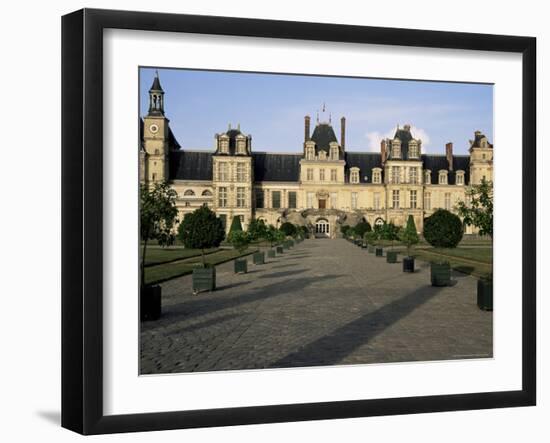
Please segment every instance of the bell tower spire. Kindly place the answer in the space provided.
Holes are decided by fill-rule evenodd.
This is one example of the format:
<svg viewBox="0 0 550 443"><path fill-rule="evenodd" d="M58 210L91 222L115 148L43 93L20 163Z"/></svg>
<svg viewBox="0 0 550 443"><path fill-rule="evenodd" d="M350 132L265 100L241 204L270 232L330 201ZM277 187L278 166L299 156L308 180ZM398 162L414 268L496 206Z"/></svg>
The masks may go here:
<svg viewBox="0 0 550 443"><path fill-rule="evenodd" d="M153 83L149 91L149 108L148 115L164 115L164 92L161 86L158 71L157 69Z"/></svg>

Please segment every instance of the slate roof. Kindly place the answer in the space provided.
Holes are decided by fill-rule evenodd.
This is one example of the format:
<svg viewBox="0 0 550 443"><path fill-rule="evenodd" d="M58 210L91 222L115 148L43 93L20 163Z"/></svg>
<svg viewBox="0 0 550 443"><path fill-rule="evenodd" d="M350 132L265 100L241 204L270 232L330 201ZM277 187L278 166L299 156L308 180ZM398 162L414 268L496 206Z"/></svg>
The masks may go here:
<svg viewBox="0 0 550 443"><path fill-rule="evenodd" d="M204 151L199 151L180 150L170 152L169 163L169 180L212 180L212 152Z"/></svg>
<svg viewBox="0 0 550 443"><path fill-rule="evenodd" d="M221 153L215 152L220 155L233 155L235 154L236 146L236 139L238 135L246 135L241 132L240 129L230 129L224 133L228 136L229 136L229 151L227 154L225 153ZM247 137L246 144L247 142L247 146L249 146L249 138L251 137Z"/></svg>
<svg viewBox="0 0 550 443"><path fill-rule="evenodd" d="M481 140L486 137L484 134L479 131L476 131L475 133L475 137L471 146L472 147L481 147ZM493 145L487 141L489 148L493 148Z"/></svg>
<svg viewBox="0 0 550 443"><path fill-rule="evenodd" d="M153 83L149 91L151 92L154 91L163 91L163 89L162 89L158 75L156 75L154 79Z"/></svg>
<svg viewBox="0 0 550 443"><path fill-rule="evenodd" d="M424 154L421 156L423 163L423 168L431 171L431 184L438 184L439 180L439 170L447 170L448 172L448 184L454 185L456 181L456 170L462 170L466 173L464 175L465 184L469 184L469 166L470 160L469 156L453 155L453 171L449 171L448 170L449 165L445 155L432 155Z"/></svg>
<svg viewBox="0 0 550 443"><path fill-rule="evenodd" d="M360 178L360 183L372 183L372 168L382 168L381 157L380 153L372 152L346 152L345 155L346 164L345 169L345 181L350 182L350 168L357 167L361 170L359 172ZM382 172L382 182L383 180L383 170ZM367 176L367 180L365 180L365 176Z"/></svg>
<svg viewBox="0 0 550 443"><path fill-rule="evenodd" d="M332 126L327 123L320 123L316 125L316 126L311 137L311 140L315 141L317 150L323 150L329 152L329 144L332 142L338 142Z"/></svg>
<svg viewBox="0 0 550 443"><path fill-rule="evenodd" d="M302 158L302 154L280 154L260 152L253 152L252 154L254 165L254 181L271 181L298 182L300 174L300 161Z"/></svg>

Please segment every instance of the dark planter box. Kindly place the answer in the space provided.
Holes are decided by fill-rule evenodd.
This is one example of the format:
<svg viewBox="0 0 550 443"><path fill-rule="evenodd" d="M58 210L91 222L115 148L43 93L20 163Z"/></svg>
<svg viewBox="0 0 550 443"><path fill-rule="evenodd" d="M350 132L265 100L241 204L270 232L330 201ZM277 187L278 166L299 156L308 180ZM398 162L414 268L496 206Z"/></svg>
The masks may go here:
<svg viewBox="0 0 550 443"><path fill-rule="evenodd" d="M368 244L364 242L362 242L361 247L362 249L366 249L368 246Z"/></svg>
<svg viewBox="0 0 550 443"><path fill-rule="evenodd" d="M451 277L451 268L449 263L431 263L431 282L432 286L446 286L450 285Z"/></svg>
<svg viewBox="0 0 550 443"><path fill-rule="evenodd" d="M216 288L216 277L215 266L210 268L197 268L193 270L192 280L193 282L193 291L195 294L202 291L214 291Z"/></svg>
<svg viewBox="0 0 550 443"><path fill-rule="evenodd" d="M370 244L368 246L368 252L370 253L374 253L375 251L375 246Z"/></svg>
<svg viewBox="0 0 550 443"><path fill-rule="evenodd" d="M379 247L376 247L375 250L375 255L378 257L382 257L383 255L383 248Z"/></svg>
<svg viewBox="0 0 550 443"><path fill-rule="evenodd" d="M480 309L489 311L493 311L493 285L492 280L488 280L480 279L477 283L477 304Z"/></svg>
<svg viewBox="0 0 550 443"><path fill-rule="evenodd" d="M404 257L402 261L403 263L403 272L409 272L413 273L415 269L415 261L414 257Z"/></svg>
<svg viewBox="0 0 550 443"><path fill-rule="evenodd" d="M397 261L397 252L395 251L387 251L386 255L387 263L396 263Z"/></svg>
<svg viewBox="0 0 550 443"><path fill-rule="evenodd" d="M288 240L288 247L290 248L294 247L295 244L293 240Z"/></svg>
<svg viewBox="0 0 550 443"><path fill-rule="evenodd" d="M260 265L265 263L265 253L263 252L257 252L253 254L253 263L256 265Z"/></svg>
<svg viewBox="0 0 550 443"><path fill-rule="evenodd" d="M284 250L283 246L277 246L276 249L277 254L283 254Z"/></svg>
<svg viewBox="0 0 550 443"><path fill-rule="evenodd" d="M245 259L235 259L234 264L234 272L237 273L247 273L247 260Z"/></svg>
<svg viewBox="0 0 550 443"><path fill-rule="evenodd" d="M276 251L273 249L269 249L267 252L267 257L270 258L275 258L276 254Z"/></svg>
<svg viewBox="0 0 550 443"><path fill-rule="evenodd" d="M153 286L142 286L140 292L140 317L142 321L155 320L159 319L161 315L161 287L157 285Z"/></svg>

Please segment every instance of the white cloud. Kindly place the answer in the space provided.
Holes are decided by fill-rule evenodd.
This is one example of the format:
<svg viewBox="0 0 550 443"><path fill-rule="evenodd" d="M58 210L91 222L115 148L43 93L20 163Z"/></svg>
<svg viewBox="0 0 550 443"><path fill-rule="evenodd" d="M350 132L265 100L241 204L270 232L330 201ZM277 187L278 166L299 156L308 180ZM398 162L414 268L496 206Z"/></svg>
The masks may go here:
<svg viewBox="0 0 550 443"><path fill-rule="evenodd" d="M383 133L376 131L368 132L365 134L369 151L379 151L382 139L388 138L392 138L395 134L396 129L395 127ZM412 136L416 139L420 139L422 142L422 149L423 153L427 152L427 148L430 144L430 137L424 129L413 126L411 128Z"/></svg>

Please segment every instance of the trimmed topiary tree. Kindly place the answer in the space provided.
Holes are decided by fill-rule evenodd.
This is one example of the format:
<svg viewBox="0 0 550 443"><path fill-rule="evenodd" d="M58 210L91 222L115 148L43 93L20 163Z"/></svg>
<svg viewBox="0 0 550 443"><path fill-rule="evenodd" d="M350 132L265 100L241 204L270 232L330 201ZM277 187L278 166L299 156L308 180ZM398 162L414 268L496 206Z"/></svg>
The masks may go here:
<svg viewBox="0 0 550 443"><path fill-rule="evenodd" d="M240 222L240 217L236 215L236 216L233 217L229 232L242 231L243 231L241 221Z"/></svg>
<svg viewBox="0 0 550 443"><path fill-rule="evenodd" d="M263 219L252 219L249 224L247 232L251 241L261 239L265 239L268 228L265 223Z"/></svg>
<svg viewBox="0 0 550 443"><path fill-rule="evenodd" d="M410 258L411 254L411 248L419 242L419 238L413 216L409 214L405 228L401 230L399 237L403 244L405 244L407 248L407 254Z"/></svg>
<svg viewBox="0 0 550 443"><path fill-rule="evenodd" d="M309 234L309 230L307 226L301 226L300 225L299 230L301 234L304 238L307 238Z"/></svg>
<svg viewBox="0 0 550 443"><path fill-rule="evenodd" d="M271 248L277 240L277 236L280 231L277 230L273 225L269 225L266 230L265 239L270 243Z"/></svg>
<svg viewBox="0 0 550 443"><path fill-rule="evenodd" d="M458 216L445 209L437 209L432 215L425 219L424 224L424 237L429 244L435 247L446 248L455 248L460 242L463 236L464 231L462 222Z"/></svg>
<svg viewBox="0 0 550 443"><path fill-rule="evenodd" d="M348 225L342 225L340 228L340 230L344 237L347 238L349 234L348 233L350 229L350 226Z"/></svg>
<svg viewBox="0 0 550 443"><path fill-rule="evenodd" d="M365 221L358 223L354 228L355 234L360 237L363 238L365 233L372 231L371 225L366 221Z"/></svg>
<svg viewBox="0 0 550 443"><path fill-rule="evenodd" d="M280 226L279 230L285 234L285 236L294 236L296 233L296 226L293 224L289 222L285 222Z"/></svg>
<svg viewBox="0 0 550 443"><path fill-rule="evenodd" d="M182 242L186 248L195 249L200 249L202 253L202 262L204 268L205 266L205 257L204 250L208 248L217 247L223 241L225 234L222 222L208 207L203 206L190 213L186 214L182 222L178 228L178 237Z"/></svg>
<svg viewBox="0 0 550 443"><path fill-rule="evenodd" d="M250 237L248 233L241 231L236 230L228 234L227 239L232 245L232 246L242 254L246 250L250 243Z"/></svg>

